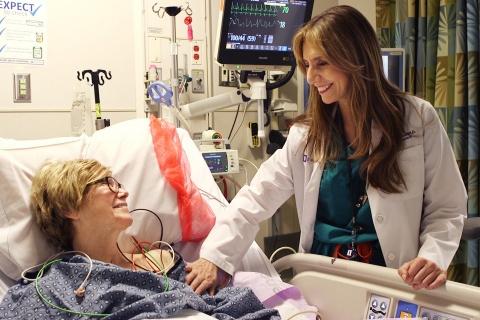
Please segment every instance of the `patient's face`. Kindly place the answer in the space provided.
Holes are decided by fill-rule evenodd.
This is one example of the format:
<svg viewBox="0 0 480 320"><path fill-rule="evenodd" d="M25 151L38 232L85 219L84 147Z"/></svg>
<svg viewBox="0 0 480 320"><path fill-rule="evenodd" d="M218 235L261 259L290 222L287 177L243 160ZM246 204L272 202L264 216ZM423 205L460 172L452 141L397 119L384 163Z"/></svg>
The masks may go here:
<svg viewBox="0 0 480 320"><path fill-rule="evenodd" d="M106 232L117 230L122 231L132 224L133 220L128 208L127 203L128 192L122 188L119 189L118 193L113 192L109 186L105 183L99 183L94 185L93 185L89 191L84 203L80 209L80 215L85 222L92 224L103 226Z"/></svg>

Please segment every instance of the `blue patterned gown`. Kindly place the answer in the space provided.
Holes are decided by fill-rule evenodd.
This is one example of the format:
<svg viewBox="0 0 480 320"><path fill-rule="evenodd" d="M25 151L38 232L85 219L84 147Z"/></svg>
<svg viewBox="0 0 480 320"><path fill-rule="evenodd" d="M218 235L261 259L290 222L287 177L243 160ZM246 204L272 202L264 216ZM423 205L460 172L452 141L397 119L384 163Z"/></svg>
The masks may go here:
<svg viewBox="0 0 480 320"><path fill-rule="evenodd" d="M83 313L77 314L62 311L50 306L40 298L35 286L35 282L26 284L22 282L10 288L0 305L0 319L92 319L91 313L107 314L103 319L137 319L162 318L172 316L184 309L193 309L207 314L219 319L280 319L277 311L265 308L250 289L229 287L222 289L213 297L206 294L200 296L193 292L189 286L184 284L184 263L179 264L170 274L168 278L149 272L133 271L94 260L92 272L88 280L84 297L80 298L75 295L74 291L84 280L89 268L88 260L82 256L76 255L64 259L51 265L48 270L38 281L39 291L52 303L61 307Z"/></svg>

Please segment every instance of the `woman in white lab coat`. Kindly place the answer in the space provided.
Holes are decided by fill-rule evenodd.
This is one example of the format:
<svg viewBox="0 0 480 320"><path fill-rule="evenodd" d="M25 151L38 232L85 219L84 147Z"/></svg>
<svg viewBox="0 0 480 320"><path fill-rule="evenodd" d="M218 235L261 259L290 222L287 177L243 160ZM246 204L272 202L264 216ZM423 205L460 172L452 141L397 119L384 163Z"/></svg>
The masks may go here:
<svg viewBox="0 0 480 320"><path fill-rule="evenodd" d="M294 193L301 230L299 251L321 254L397 268L404 281L416 289L440 287L446 280L446 270L458 247L466 213L467 196L448 137L433 107L426 101L405 94L386 80L382 70L382 58L375 32L365 17L354 8L347 6L335 6L315 17L297 32L293 46L298 65L311 87L307 112L290 130L285 146L263 164L249 186L243 187L229 206L226 215L217 217L216 224L202 246L199 260L187 267L189 271L186 281L198 292L213 291L220 281L221 270L231 275L254 239L260 222L270 217Z"/></svg>

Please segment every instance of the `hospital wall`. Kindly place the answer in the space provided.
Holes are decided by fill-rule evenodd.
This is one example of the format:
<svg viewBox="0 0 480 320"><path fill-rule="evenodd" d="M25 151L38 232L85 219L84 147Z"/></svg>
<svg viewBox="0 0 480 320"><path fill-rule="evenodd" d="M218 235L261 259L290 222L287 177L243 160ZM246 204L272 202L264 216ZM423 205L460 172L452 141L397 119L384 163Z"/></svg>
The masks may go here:
<svg viewBox="0 0 480 320"><path fill-rule="evenodd" d="M112 77L100 89L101 104L104 118L110 118L113 124L132 118L144 117L144 78L146 70L153 63L162 69L162 79L168 79L170 74L169 48L168 44L171 31L169 18L152 15L151 9L152 3L184 5L187 1L173 0L118 1L114 0L71 0L47 1L47 22L45 65L0 63L0 138L33 139L71 135L70 111L75 92L78 88L77 72L86 69L103 69L111 71ZM186 98L193 101L225 92L233 89L219 86L219 67L213 60L213 50L217 25L219 0L189 1L194 10L194 38L205 54L202 61L193 63L188 53L190 45L186 38L182 15L177 22L177 36L180 44L179 55L179 67L190 71L194 68L205 70L205 94L193 94L190 90ZM303 78L298 72L288 84L274 92L274 98L289 100L297 105L298 110L272 116L272 129L285 129L288 121L303 112ZM263 140L260 148L249 148L246 123L256 122L257 112L255 106L249 106L243 124L232 144L232 148L238 149L240 157L251 161L258 166L269 157L266 153L267 141ZM294 202L290 199L280 210L281 216L274 225L269 221L262 224L257 240L262 247L264 237L273 233L274 226L279 233L295 232L299 229ZM375 27L375 0L316 0L314 4L314 15L336 4L347 4L355 7L365 14ZM13 103L13 77L14 73L27 73L31 75L32 103ZM225 135L230 131L235 113L235 107L216 112L204 123ZM249 181L257 171L249 163L243 162ZM231 177L243 186L246 178L244 172ZM88 86L87 91L93 102L93 89Z"/></svg>
<svg viewBox="0 0 480 320"><path fill-rule="evenodd" d="M144 91L143 82L146 62L149 58L148 45L145 36L145 12L150 12L149 2L138 1L92 0L64 0L60 1L47 1L47 32L44 39L47 48L44 65L0 63L0 137L27 139L70 135L70 110L76 87L80 84L76 77L76 72L85 69L105 69L112 72L112 78L99 88L104 118L111 118L113 124L132 118L144 116ZM212 60L212 43L216 27L218 0L189 2L209 5L210 9L202 13L204 17L195 12L199 20L208 19L212 30L204 26L194 29L195 40L205 41L206 59ZM314 14L336 4L349 4L361 10L374 25L375 21L375 0L348 1L316 0L314 7ZM13 77L14 73L27 73L31 75L32 103L13 103ZM192 101L227 90L218 86L218 67L211 61L204 61L209 64L206 74L208 82L205 95L189 94ZM214 125L222 129L222 125L230 122L233 112L216 112ZM293 85L280 90L280 96L296 97L299 91ZM246 132L242 129L236 139L245 141ZM168 36L168 19L158 20L160 25L166 26ZM255 113L255 109L250 107L246 121ZM161 3L175 3L184 4L185 1L162 1ZM93 102L93 90L88 87L91 100ZM179 32L178 36L181 40L183 33ZM184 65L180 56L180 66ZM254 156L255 159L263 156Z"/></svg>
<svg viewBox="0 0 480 320"><path fill-rule="evenodd" d="M41 138L70 135L70 111L75 89L79 82L76 78L77 72L86 69L104 69L112 72L112 78L99 88L102 107L105 112L104 117L110 117L114 123L137 117L137 106L142 104L142 92L137 89L142 83L142 72L143 44L141 15L131 12L141 12L141 5L136 1L122 1L106 0L102 1L86 0L81 1L69 0L45 1L47 15L45 20L46 24L44 59L44 65L0 63L0 136L12 138ZM13 73L28 73L31 77L31 103L13 103ZM93 102L93 89L89 87L88 91Z"/></svg>

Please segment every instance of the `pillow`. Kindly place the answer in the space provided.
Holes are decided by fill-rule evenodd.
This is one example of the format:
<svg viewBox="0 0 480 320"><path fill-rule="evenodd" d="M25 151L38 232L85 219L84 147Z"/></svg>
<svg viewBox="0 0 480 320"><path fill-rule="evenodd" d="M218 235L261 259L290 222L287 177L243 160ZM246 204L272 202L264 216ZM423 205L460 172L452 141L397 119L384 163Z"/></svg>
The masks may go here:
<svg viewBox="0 0 480 320"><path fill-rule="evenodd" d="M169 243L176 243L186 239L182 235L182 225L179 219L177 193L159 167L152 139L151 130L148 119L136 119L123 122L96 132L92 136L82 158L93 158L110 168L114 177L120 182L129 193L127 200L129 210L142 209L148 209L134 212L134 223L119 240L122 250L128 250L130 241L128 235L134 235L145 241L155 241L161 239ZM202 189L214 187L218 189L209 170L195 145L184 130L172 128L176 132L183 149L179 150L185 158L187 164L191 166L191 180ZM152 211L162 219L163 231L157 218L148 211ZM199 240L207 235L214 223L213 219L208 229ZM211 208L207 206L210 214L214 218ZM163 150L164 153L171 150Z"/></svg>
<svg viewBox="0 0 480 320"><path fill-rule="evenodd" d="M37 264L52 255L54 251L41 233L30 212L29 203L31 179L40 166L49 159L72 159L80 157L86 142L86 136L81 137L34 140L0 140L0 265L0 269L8 276L13 279L17 279L25 268Z"/></svg>

